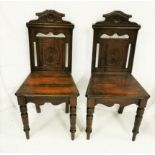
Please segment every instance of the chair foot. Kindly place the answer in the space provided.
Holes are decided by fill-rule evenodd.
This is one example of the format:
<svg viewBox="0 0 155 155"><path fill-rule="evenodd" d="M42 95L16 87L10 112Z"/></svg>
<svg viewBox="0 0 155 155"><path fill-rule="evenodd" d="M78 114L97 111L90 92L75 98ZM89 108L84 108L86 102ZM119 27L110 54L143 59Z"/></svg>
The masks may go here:
<svg viewBox="0 0 155 155"><path fill-rule="evenodd" d="M71 133L71 140L74 140L75 138L75 133Z"/></svg>
<svg viewBox="0 0 155 155"><path fill-rule="evenodd" d="M26 138L29 139L30 139L29 131L25 131Z"/></svg>
<svg viewBox="0 0 155 155"><path fill-rule="evenodd" d="M90 140L90 133L87 132L87 140Z"/></svg>
<svg viewBox="0 0 155 155"><path fill-rule="evenodd" d="M41 113L41 110L40 105L36 105L36 109L37 113Z"/></svg>
<svg viewBox="0 0 155 155"><path fill-rule="evenodd" d="M135 141L136 137L136 134L133 134L132 141Z"/></svg>
<svg viewBox="0 0 155 155"><path fill-rule="evenodd" d="M118 110L118 113L121 114L123 113L124 107L125 106L120 106Z"/></svg>

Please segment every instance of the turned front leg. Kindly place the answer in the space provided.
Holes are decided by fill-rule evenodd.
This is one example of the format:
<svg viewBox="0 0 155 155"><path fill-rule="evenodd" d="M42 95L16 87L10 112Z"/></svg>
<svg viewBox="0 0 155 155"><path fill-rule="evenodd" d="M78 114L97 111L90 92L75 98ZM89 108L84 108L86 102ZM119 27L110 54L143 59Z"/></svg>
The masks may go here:
<svg viewBox="0 0 155 155"><path fill-rule="evenodd" d="M142 100L140 104L137 109L137 113L135 119L134 127L132 131L133 133L132 141L135 141L136 137L136 136L139 132L139 127L140 127L144 112L147 101L148 100Z"/></svg>
<svg viewBox="0 0 155 155"><path fill-rule="evenodd" d="M77 98L75 97L71 97L70 100L70 126L71 138L73 141L75 137L76 127L76 112Z"/></svg>
<svg viewBox="0 0 155 155"><path fill-rule="evenodd" d="M23 124L25 135L26 133L26 138L29 139L29 131L30 131L28 118L27 107L26 102L24 97L18 97L18 101L20 108L21 116Z"/></svg>
<svg viewBox="0 0 155 155"><path fill-rule="evenodd" d="M86 129L87 139L89 140L90 139L90 135L92 131L92 126L93 116L95 103L94 99L92 99L88 98L87 101L87 114L86 125L87 123Z"/></svg>

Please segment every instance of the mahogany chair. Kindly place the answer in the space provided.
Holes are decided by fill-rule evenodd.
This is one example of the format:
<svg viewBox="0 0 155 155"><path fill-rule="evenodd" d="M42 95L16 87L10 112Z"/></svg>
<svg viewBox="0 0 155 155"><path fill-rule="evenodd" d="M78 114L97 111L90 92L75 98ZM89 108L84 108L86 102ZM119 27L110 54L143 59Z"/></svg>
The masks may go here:
<svg viewBox="0 0 155 155"><path fill-rule="evenodd" d="M102 104L111 107L116 103L120 105L119 111L117 112L122 113L125 106L132 104L136 104L138 107L133 130L132 129L133 135L132 140L134 141L139 131L139 129L142 119L144 111L149 95L138 82L131 73L133 64L135 49L138 30L139 30L141 26L136 23L128 21L132 16L124 13L120 11L114 11L110 13L102 16L106 19L93 25L94 33L93 45L92 60L92 64L91 77L88 86L86 94L87 100L87 128L86 126L87 139L90 139L90 134L92 131L92 124L94 109L97 104Z"/></svg>
<svg viewBox="0 0 155 155"><path fill-rule="evenodd" d="M16 94L20 108L25 134L27 139L29 139L29 129L30 131L29 125L27 109L27 102L33 102L36 106L37 113L41 111L40 106L47 102L51 102L54 106L62 103L66 103L66 113L68 113L70 107L70 121L71 125L70 129L71 133L71 139L73 140L75 136L76 128L76 113L77 97L79 93L73 79L71 74L72 62L72 33L74 26L73 24L69 22L62 19L65 15L56 11L52 10L47 10L40 13L35 13L39 18L35 20L32 20L27 23L29 34L30 56L31 72L16 93Z"/></svg>

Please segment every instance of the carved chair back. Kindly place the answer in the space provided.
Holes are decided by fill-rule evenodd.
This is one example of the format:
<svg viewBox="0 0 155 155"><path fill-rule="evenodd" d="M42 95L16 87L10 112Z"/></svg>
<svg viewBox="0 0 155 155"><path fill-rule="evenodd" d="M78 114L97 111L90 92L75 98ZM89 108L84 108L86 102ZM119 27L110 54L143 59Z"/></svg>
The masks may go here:
<svg viewBox="0 0 155 155"><path fill-rule="evenodd" d="M140 29L140 25L136 24L138 23L130 22L129 20L132 16L124 13L120 11L113 11L113 12L103 15L104 18L105 16L105 20L97 23L93 25L94 33L93 47L92 66L92 73L95 72L132 72L133 61L134 57L136 42L138 30Z"/></svg>
<svg viewBox="0 0 155 155"><path fill-rule="evenodd" d="M62 19L65 15L56 11L52 10L47 10L45 11L40 13L36 13L36 14L39 18L36 20L32 20L27 23L29 34L30 55L31 71L58 71L71 72L72 56L72 33L74 26L73 24L69 22Z"/></svg>

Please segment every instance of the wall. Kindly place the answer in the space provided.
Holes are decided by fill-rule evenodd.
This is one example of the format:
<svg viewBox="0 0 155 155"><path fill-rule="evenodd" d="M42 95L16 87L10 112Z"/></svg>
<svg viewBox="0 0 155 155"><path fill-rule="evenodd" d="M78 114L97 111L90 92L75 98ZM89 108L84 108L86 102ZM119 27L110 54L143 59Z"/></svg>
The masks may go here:
<svg viewBox="0 0 155 155"><path fill-rule="evenodd" d="M26 23L30 20L36 18L35 13L40 12L46 9L54 9L66 14L65 19L72 21L75 25L73 40L73 74L75 81L78 85L79 88L85 91L90 74L91 64L92 43L93 35L92 24L99 20L102 20L102 14L110 12L114 10L121 10L134 16L131 20L135 21L141 25L142 27L139 32L134 63L133 72L134 75L150 94L151 96L148 107L151 107L155 100L155 72L154 68L155 64L155 45L154 40L155 28L155 2L120 2L112 1L108 2L104 1L92 2L86 1L88 2L63 2L60 1L56 2L0 2L0 36L1 40L0 45L0 98L1 102L0 107L1 110L17 105L16 99L14 95L15 92L23 81L30 71L29 53L28 36L27 32ZM80 94L84 96L84 93Z"/></svg>

